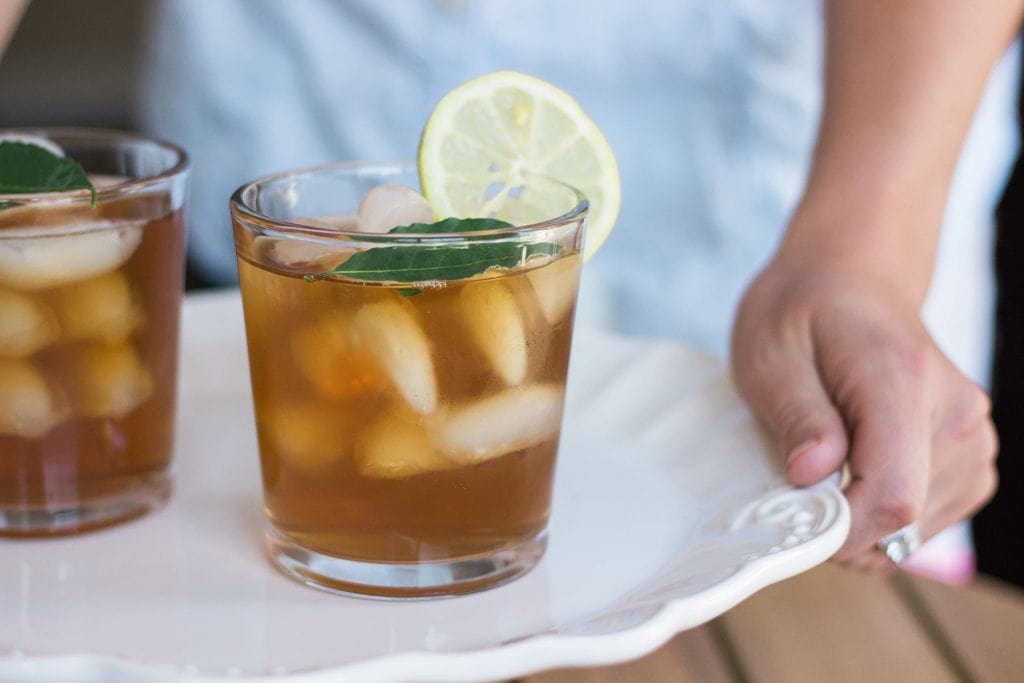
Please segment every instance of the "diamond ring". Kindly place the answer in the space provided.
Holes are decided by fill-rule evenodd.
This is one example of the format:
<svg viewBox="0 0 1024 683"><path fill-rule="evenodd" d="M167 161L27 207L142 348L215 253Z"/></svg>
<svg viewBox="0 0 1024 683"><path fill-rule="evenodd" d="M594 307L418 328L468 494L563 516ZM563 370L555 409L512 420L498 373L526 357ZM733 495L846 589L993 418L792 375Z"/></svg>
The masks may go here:
<svg viewBox="0 0 1024 683"><path fill-rule="evenodd" d="M918 522L914 522L882 538L876 543L876 547L883 552L894 565L899 565L907 559L921 544L921 527Z"/></svg>

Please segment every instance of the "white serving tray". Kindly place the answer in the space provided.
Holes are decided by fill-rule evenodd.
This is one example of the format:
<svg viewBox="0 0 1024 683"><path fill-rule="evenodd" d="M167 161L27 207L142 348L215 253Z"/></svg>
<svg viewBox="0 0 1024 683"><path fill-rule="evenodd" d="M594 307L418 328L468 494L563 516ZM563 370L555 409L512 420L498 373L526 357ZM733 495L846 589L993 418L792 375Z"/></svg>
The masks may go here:
<svg viewBox="0 0 1024 683"><path fill-rule="evenodd" d="M548 554L536 569L516 582L480 594L435 601L396 603L335 596L304 587L274 570L264 556L261 493L239 296L234 291L189 297L184 313L182 393L175 466L176 491L168 507L138 521L76 538L0 541L0 682L91 683L192 681L461 681L500 680L558 666L610 664L650 653L678 632L714 618L759 589L823 562L842 545L850 522L845 499L831 482L800 490L786 486L779 465L734 390L722 363L673 343L633 340L580 330L576 334Z"/></svg>

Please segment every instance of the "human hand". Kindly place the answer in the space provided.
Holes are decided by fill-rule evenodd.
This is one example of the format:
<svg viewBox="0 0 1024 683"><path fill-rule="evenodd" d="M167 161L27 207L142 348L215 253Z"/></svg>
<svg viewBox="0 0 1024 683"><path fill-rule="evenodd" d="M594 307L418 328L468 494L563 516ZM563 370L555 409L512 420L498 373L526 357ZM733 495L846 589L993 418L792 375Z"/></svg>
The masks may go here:
<svg viewBox="0 0 1024 683"><path fill-rule="evenodd" d="M843 564L883 572L892 569L888 560L874 545L881 538L917 520L926 539L973 513L990 498L996 487L995 459L997 440L987 395L957 370L935 345L919 319L917 306L899 295L892 283L830 263L780 254L747 289L734 325L732 345L733 370L738 387L787 460L785 473L794 484L807 485L820 481L847 462L852 480L845 492L852 512L851 534L834 558Z"/></svg>

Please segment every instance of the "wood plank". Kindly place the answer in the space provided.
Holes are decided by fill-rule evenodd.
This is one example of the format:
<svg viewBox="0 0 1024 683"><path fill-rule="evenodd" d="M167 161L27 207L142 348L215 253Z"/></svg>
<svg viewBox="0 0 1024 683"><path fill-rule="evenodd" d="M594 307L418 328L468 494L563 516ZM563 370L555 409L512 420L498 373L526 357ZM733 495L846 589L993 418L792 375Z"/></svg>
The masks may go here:
<svg viewBox="0 0 1024 683"><path fill-rule="evenodd" d="M919 681L933 683L958 680L956 669L950 666L891 582L826 564L804 574L765 589L720 618L745 679L752 682L813 681L819 680L909 683Z"/></svg>
<svg viewBox="0 0 1024 683"><path fill-rule="evenodd" d="M619 665L584 669L561 669L524 678L522 683L606 683L671 681L675 683L729 683L735 680L728 664L719 648L713 629L706 625L679 634L652 654L631 662Z"/></svg>
<svg viewBox="0 0 1024 683"><path fill-rule="evenodd" d="M913 593L928 612L933 623L939 629L972 680L983 681L1011 681L1024 679L1024 592L989 578L981 577L972 584L964 587L952 587L919 577L903 576L900 580L900 587Z"/></svg>

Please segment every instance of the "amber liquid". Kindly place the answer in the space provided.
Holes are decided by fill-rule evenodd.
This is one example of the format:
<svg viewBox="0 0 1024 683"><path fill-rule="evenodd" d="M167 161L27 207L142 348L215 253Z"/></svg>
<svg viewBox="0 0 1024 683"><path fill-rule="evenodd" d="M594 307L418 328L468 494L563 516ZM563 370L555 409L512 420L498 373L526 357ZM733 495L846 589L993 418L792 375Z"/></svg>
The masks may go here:
<svg viewBox="0 0 1024 683"><path fill-rule="evenodd" d="M167 195L155 194L101 203L97 208L0 210L0 248L33 249L31 236L5 243L5 237L27 226L60 226L109 220L130 245L130 256L112 268L50 287L38 282L4 281L0 271L0 300L32 308L34 319L47 329L42 338L29 344L30 352L14 343L0 353L0 511L57 511L126 497L140 487L166 486L166 474L172 453L176 383L179 316L183 281L184 211L172 211ZM0 535L41 535L82 531L90 526L73 524L47 529L0 528ZM15 329L10 318L0 336ZM95 255L86 249L79 254L85 260Z"/></svg>
<svg viewBox="0 0 1024 683"><path fill-rule="evenodd" d="M294 274L274 271L240 257L239 265L267 513L276 533L302 547L331 556L377 563L441 561L487 555L538 536L547 524L572 329L572 304L552 313L538 304L539 270L559 269L558 296L574 302L579 266L577 253L531 271L516 270L489 277L446 283L406 297L399 288L337 279L308 282ZM487 336L512 342L488 347ZM388 346L391 332L402 342ZM495 297L502 306L490 309Z"/></svg>

